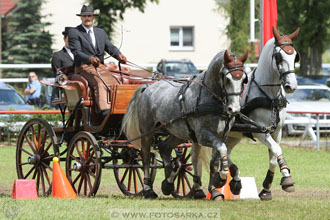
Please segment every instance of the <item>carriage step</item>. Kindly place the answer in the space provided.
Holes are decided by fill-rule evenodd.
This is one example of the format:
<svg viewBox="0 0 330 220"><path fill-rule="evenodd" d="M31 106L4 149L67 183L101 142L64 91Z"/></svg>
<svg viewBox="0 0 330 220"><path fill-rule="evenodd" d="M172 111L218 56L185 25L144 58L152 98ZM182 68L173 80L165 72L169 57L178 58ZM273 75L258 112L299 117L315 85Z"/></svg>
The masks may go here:
<svg viewBox="0 0 330 220"><path fill-rule="evenodd" d="M253 125L247 124L239 124L235 123L232 128L231 131L241 132L248 133L265 133L263 132L257 127Z"/></svg>

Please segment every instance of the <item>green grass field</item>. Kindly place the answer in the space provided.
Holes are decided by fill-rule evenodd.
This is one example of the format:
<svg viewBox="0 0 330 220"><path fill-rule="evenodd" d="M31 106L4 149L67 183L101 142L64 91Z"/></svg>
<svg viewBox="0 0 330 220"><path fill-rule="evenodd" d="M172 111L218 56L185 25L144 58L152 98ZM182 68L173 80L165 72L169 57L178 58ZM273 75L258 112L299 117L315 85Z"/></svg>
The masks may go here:
<svg viewBox="0 0 330 220"><path fill-rule="evenodd" d="M100 188L95 198L80 198L73 200L61 200L48 197L41 197L37 200L11 200L11 194L13 182L17 177L15 163L15 147L0 147L1 158L0 163L0 219L120 219L123 215L123 210L128 210L129 213L136 213L151 209L150 213L167 212L188 212L194 210L198 213L204 212L211 213L210 219L231 219L330 219L330 152L283 147L283 152L296 184L296 192L289 194L281 190L280 183L281 176L279 170L277 170L272 189L273 201L247 200L239 200L219 202L209 201L179 200L169 196L163 196L160 190L161 181L163 177L163 170L158 170L154 186L159 196L157 200L146 200L142 198L125 197L120 192L113 177L113 170L103 170ZM232 154L232 159L240 168L241 176L251 176L255 177L259 192L268 167L268 149L261 144L239 144ZM172 215L163 216L152 215L150 219L170 219ZM203 185L206 191L209 176L204 172L203 179ZM187 215L180 218L171 218L174 219L206 219ZM131 216L130 219L142 219L135 216ZM118 208L120 215L115 214Z"/></svg>

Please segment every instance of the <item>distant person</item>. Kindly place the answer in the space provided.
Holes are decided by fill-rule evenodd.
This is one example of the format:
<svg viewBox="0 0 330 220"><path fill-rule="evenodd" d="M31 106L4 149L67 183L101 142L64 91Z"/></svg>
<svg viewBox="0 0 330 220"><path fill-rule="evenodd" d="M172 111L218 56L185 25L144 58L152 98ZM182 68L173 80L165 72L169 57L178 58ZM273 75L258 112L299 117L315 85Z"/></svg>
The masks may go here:
<svg viewBox="0 0 330 220"><path fill-rule="evenodd" d="M65 27L64 31L62 33L64 42L64 46L61 50L54 53L51 60L52 71L53 71L55 78L58 69L64 67L73 67L74 61L74 56L71 51L69 47L68 36L68 31L73 27ZM52 101L57 98L58 98L59 89L54 87L53 88L51 99L51 101ZM54 107L57 108L57 107L58 106Z"/></svg>
<svg viewBox="0 0 330 220"><path fill-rule="evenodd" d="M34 72L30 72L28 77L28 81L29 81L28 85L24 92L27 97L27 100L28 104L33 105L40 108L42 107L41 98L41 85L38 79L38 77L36 73Z"/></svg>

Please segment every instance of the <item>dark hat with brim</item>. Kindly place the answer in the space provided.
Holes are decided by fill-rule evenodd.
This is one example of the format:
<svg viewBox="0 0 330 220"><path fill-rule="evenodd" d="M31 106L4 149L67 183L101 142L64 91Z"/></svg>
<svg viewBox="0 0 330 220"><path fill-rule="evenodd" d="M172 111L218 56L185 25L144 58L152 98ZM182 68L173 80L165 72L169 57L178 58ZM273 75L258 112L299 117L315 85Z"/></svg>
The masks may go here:
<svg viewBox="0 0 330 220"><path fill-rule="evenodd" d="M70 29L74 28L72 27L65 27L65 29L62 33L62 35L67 36Z"/></svg>
<svg viewBox="0 0 330 220"><path fill-rule="evenodd" d="M80 14L76 14L77 16L92 15L96 16L99 15L94 13L94 9L92 5L87 5L89 6L83 5L81 11L81 13Z"/></svg>

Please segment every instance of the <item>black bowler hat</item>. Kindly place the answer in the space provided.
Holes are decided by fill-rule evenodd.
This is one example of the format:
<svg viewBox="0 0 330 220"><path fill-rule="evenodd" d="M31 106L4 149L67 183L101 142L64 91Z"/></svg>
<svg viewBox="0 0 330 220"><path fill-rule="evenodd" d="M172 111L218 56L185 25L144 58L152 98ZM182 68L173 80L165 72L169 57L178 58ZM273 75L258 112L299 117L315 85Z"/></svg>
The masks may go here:
<svg viewBox="0 0 330 220"><path fill-rule="evenodd" d="M67 36L70 29L74 28L72 27L65 27L65 30L61 33L65 36Z"/></svg>
<svg viewBox="0 0 330 220"><path fill-rule="evenodd" d="M75 14L78 16L89 15L93 15L97 16L97 14L94 14L94 9L92 5L87 5L89 6L83 5L81 11L81 13L79 14Z"/></svg>

